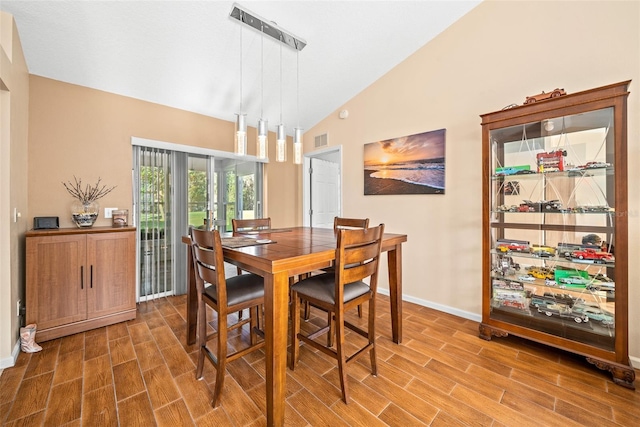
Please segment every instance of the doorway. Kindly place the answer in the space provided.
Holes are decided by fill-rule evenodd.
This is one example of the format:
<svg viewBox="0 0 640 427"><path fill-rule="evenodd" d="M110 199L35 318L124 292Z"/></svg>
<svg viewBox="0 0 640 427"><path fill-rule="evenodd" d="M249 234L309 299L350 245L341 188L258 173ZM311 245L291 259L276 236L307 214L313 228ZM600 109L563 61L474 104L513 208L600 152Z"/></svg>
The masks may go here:
<svg viewBox="0 0 640 427"><path fill-rule="evenodd" d="M333 228L333 220L335 216L342 216L342 182L341 178L342 162L342 146L336 146L305 154L304 158L303 191L303 225L308 227Z"/></svg>

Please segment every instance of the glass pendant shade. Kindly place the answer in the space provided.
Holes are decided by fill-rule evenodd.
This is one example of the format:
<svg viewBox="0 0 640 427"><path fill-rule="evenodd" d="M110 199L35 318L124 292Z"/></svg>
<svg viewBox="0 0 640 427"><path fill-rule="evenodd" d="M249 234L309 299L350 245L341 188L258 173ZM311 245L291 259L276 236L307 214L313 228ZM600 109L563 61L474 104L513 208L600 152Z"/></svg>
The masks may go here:
<svg viewBox="0 0 640 427"><path fill-rule="evenodd" d="M302 129L296 128L295 127L294 132L293 146L294 164L302 164L302 156L303 152L302 145Z"/></svg>
<svg viewBox="0 0 640 427"><path fill-rule="evenodd" d="M266 159L268 151L268 137L267 139L268 131L268 124L267 120L262 119L258 120L257 133L256 157L259 159Z"/></svg>
<svg viewBox="0 0 640 427"><path fill-rule="evenodd" d="M276 162L287 162L287 157L286 136L285 129L283 124L278 124L276 134L277 135L276 142Z"/></svg>
<svg viewBox="0 0 640 427"><path fill-rule="evenodd" d="M234 150L235 154L242 156L246 155L247 135L246 118L246 114L242 113L236 113L237 117L236 120L235 133L235 137Z"/></svg>

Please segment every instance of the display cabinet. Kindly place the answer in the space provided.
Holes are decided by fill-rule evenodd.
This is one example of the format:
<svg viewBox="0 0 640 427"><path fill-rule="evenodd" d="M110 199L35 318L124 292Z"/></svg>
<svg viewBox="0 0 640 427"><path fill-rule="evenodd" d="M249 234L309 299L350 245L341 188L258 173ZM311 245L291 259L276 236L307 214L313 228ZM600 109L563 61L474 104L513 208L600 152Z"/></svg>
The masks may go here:
<svg viewBox="0 0 640 427"><path fill-rule="evenodd" d="M626 113L629 81L567 95L561 95L492 113L482 115L483 160L483 310L480 337L489 340L493 337L511 334L582 355L598 368L610 371L616 384L634 389L635 373L628 358L628 234Z"/></svg>

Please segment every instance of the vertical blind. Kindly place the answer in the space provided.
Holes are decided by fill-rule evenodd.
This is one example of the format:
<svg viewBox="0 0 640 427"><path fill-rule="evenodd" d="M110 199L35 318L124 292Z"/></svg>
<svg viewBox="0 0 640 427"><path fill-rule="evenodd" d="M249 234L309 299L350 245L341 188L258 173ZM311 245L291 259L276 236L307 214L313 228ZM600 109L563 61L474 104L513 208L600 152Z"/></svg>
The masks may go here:
<svg viewBox="0 0 640 427"><path fill-rule="evenodd" d="M135 206L135 217L138 221L139 233L139 301L144 301L174 293L174 275L172 271L173 233L172 221L173 201L171 184L173 171L172 166L174 156L172 151L155 148L134 146L136 163L134 170L136 188L134 192Z"/></svg>

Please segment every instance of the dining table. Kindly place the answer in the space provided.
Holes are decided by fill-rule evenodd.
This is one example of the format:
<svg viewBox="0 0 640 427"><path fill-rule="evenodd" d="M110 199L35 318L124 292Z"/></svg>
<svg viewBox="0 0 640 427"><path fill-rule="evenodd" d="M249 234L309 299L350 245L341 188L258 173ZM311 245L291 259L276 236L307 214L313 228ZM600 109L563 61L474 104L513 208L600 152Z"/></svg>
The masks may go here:
<svg viewBox="0 0 640 427"><path fill-rule="evenodd" d="M284 426L286 368L287 364L288 310L290 278L320 270L331 266L334 262L337 239L333 229L310 227L291 227L256 231L229 235L221 234L225 262L235 265L246 271L262 276L264 280L264 325L265 345L267 426ZM402 342L402 244L407 241L407 234L384 233L381 251L387 253L392 339L396 344ZM196 343L197 301L194 267L190 247L187 245L188 273L187 296L187 345ZM182 236L183 243L190 245L191 241L189 236Z"/></svg>

